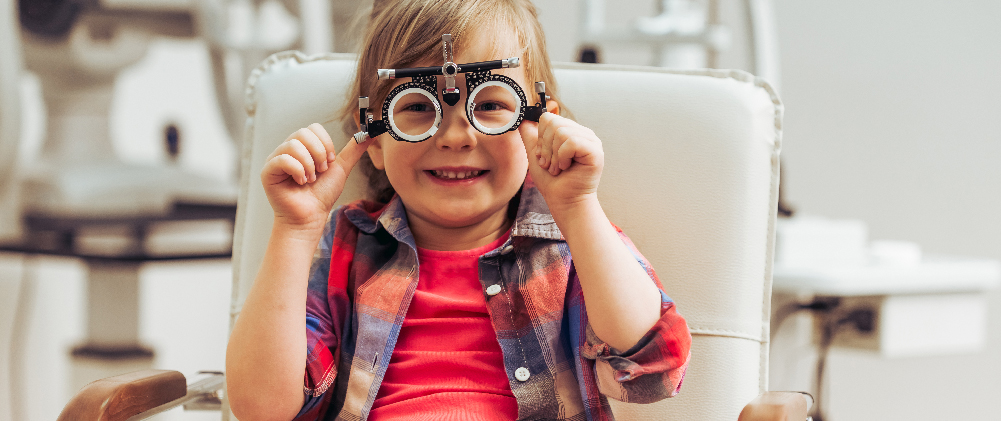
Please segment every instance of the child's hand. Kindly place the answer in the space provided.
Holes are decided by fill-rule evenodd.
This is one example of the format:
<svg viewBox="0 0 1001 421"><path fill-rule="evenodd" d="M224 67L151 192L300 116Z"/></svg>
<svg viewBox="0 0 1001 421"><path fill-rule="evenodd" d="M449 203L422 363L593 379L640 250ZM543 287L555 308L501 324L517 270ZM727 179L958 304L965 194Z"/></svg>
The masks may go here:
<svg viewBox="0 0 1001 421"><path fill-rule="evenodd" d="M341 152L336 154L330 137L320 124L314 123L308 127L296 131L269 156L261 173L262 184L275 214L275 223L298 229L308 229L317 230L322 228L331 209L343 190L347 176L365 151L370 140L359 144L350 139Z"/></svg>
<svg viewBox="0 0 1001 421"><path fill-rule="evenodd" d="M603 166L603 151L600 139L589 129L569 119L548 112L541 115L539 124L529 121L524 121L519 128L528 154L530 174L552 211L557 212L589 198L595 198Z"/></svg>

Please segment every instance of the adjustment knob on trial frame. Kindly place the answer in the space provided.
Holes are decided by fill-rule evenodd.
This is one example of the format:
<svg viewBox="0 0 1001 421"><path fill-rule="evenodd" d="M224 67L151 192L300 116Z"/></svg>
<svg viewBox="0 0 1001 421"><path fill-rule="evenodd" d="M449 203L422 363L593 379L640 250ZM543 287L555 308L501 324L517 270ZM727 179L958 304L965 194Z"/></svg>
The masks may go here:
<svg viewBox="0 0 1001 421"><path fill-rule="evenodd" d="M453 62L453 53L452 49L453 45L451 34L443 34L442 39L443 55L444 63L441 70L445 80L445 87L442 91L442 100L450 106L454 106L459 102L460 96L460 92L457 88L455 82L455 77L460 71L459 66Z"/></svg>
<svg viewBox="0 0 1001 421"><path fill-rule="evenodd" d="M368 111L369 103L369 98L366 96L360 96L358 100L359 116L359 125L361 130L353 135L354 140L359 144L364 142L369 139L381 135L387 131L385 124L382 120L378 121L373 121L372 114Z"/></svg>
<svg viewBox="0 0 1001 421"><path fill-rule="evenodd" d="M547 96L545 92L545 82L539 81L534 83L535 90L539 98L539 102L535 105L525 107L524 115L524 119L531 121L538 122L542 114L548 111L547 104Z"/></svg>

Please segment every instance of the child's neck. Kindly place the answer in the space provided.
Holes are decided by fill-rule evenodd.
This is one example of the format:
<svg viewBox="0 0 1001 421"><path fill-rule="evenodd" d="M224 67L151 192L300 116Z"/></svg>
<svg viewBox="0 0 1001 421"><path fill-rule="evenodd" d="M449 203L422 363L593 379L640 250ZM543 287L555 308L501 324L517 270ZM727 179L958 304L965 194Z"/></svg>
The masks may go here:
<svg viewBox="0 0 1001 421"><path fill-rule="evenodd" d="M418 247L431 250L452 251L471 250L491 243L504 235L510 228L513 223L506 210L496 213L484 219L466 226L450 227L427 220L407 210L409 226Z"/></svg>

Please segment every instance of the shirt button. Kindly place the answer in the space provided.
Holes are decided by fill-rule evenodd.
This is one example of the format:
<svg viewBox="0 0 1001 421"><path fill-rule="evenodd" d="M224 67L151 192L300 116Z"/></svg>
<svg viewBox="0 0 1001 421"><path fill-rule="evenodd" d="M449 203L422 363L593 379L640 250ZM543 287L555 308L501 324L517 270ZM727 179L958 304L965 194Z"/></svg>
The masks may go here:
<svg viewBox="0 0 1001 421"><path fill-rule="evenodd" d="M504 255L511 253L514 249L513 245L508 245L501 250L501 254Z"/></svg>
<svg viewBox="0 0 1001 421"><path fill-rule="evenodd" d="M493 296L501 292L501 286L497 284L496 284L489 286L486 290L487 294L491 296Z"/></svg>
<svg viewBox="0 0 1001 421"><path fill-rule="evenodd" d="M528 369L524 367L519 367L515 372L515 378L518 380L523 382L526 381L530 378L530 373Z"/></svg>

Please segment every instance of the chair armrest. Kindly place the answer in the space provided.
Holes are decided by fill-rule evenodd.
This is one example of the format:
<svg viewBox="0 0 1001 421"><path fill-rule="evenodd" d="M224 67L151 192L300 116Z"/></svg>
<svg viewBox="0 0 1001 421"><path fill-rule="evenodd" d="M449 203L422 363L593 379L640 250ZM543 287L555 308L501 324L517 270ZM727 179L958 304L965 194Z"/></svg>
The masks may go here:
<svg viewBox="0 0 1001 421"><path fill-rule="evenodd" d="M185 396L187 392L186 378L179 372L163 370L144 370L98 380L87 385L71 399L59 416L58 421L124 421L136 415Z"/></svg>
<svg viewBox="0 0 1001 421"><path fill-rule="evenodd" d="M757 397L744 407L739 416L737 421L802 421L807 420L808 402L808 395L796 392L765 392Z"/></svg>

